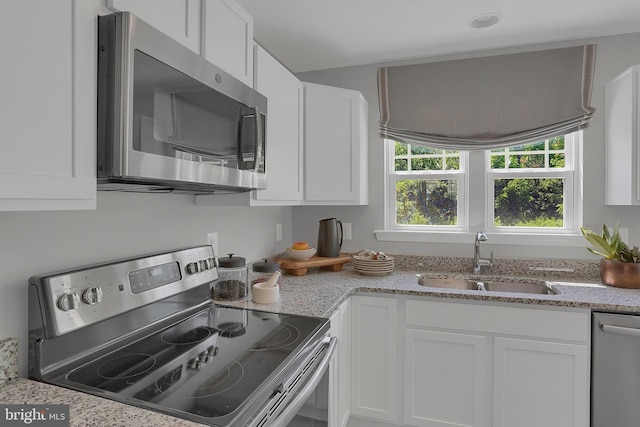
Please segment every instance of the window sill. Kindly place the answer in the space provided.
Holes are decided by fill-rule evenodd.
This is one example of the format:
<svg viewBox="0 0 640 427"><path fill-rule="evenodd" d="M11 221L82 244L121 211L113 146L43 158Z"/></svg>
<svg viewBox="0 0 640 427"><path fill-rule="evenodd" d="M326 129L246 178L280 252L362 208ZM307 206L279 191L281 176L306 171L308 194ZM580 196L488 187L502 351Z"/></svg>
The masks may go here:
<svg viewBox="0 0 640 427"><path fill-rule="evenodd" d="M561 235L553 234L544 234L492 233L486 232L492 244L530 246L550 246L573 247L584 247L587 242L582 235L568 234ZM389 230L373 230L377 241L406 242L431 243L472 244L475 239L476 233L462 232L441 232L419 231Z"/></svg>

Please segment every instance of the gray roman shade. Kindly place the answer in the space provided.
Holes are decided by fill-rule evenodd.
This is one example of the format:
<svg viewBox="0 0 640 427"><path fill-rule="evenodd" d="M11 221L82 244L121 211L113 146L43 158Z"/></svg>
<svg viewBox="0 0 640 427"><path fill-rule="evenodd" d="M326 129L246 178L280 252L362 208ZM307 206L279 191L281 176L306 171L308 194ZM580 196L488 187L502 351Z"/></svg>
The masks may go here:
<svg viewBox="0 0 640 427"><path fill-rule="evenodd" d="M380 132L383 137L399 141L444 149L467 150L497 148L539 141L552 137L566 134L588 127L595 110L590 105L595 59L595 44L576 47L440 62L380 68L378 74L380 113Z"/></svg>

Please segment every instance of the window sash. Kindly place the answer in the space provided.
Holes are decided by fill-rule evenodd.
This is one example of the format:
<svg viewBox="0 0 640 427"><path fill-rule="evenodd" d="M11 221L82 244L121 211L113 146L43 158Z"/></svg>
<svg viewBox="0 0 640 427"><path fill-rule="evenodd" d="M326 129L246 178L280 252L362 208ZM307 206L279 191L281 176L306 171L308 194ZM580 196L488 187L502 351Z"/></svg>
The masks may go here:
<svg viewBox="0 0 640 427"><path fill-rule="evenodd" d="M385 201L385 229L392 230L436 231L459 232L467 230L467 205L466 200L467 176L466 172L468 157L466 152L459 152L460 168L456 170L401 171L395 171L395 140L385 140L386 147L385 170L385 187L384 191ZM396 182L404 180L455 180L457 188L457 215L458 225L420 225L396 224ZM403 157L416 158L421 155L398 156Z"/></svg>

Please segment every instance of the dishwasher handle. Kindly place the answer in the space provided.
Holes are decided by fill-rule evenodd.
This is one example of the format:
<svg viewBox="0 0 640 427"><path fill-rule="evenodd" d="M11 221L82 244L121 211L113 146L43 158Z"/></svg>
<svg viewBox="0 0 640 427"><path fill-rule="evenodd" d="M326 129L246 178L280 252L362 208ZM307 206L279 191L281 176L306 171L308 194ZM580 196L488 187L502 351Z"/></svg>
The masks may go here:
<svg viewBox="0 0 640 427"><path fill-rule="evenodd" d="M269 427L285 427L292 420L309 397L317 387L328 368L337 344L337 340L335 337L331 337L329 346L323 359L312 376L294 399L290 402L288 404L286 408L273 422Z"/></svg>
<svg viewBox="0 0 640 427"><path fill-rule="evenodd" d="M618 326L599 323L600 329L605 333L609 333L628 336L640 338L640 329L634 328L632 327Z"/></svg>

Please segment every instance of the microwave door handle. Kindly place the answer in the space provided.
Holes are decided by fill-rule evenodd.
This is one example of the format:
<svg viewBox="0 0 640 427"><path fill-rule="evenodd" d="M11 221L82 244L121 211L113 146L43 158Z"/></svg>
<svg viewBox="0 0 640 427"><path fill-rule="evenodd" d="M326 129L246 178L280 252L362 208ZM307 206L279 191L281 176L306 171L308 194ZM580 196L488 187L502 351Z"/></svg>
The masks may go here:
<svg viewBox="0 0 640 427"><path fill-rule="evenodd" d="M262 147L263 134L262 129L262 119L260 111L258 107L254 105L255 123L255 135L254 158L254 165L253 169L257 172L263 156Z"/></svg>
<svg viewBox="0 0 640 427"><path fill-rule="evenodd" d="M253 136L254 140L253 141L254 146L252 151L253 155L253 168L250 169L257 170L257 168L260 163L263 153L262 152L262 135L261 116L258 107L253 107L254 124L255 128ZM240 126L240 131L237 143L237 158L239 169L249 169L250 162L245 160L243 147L242 143L243 141L242 126ZM250 119L251 114L243 115L241 120Z"/></svg>

